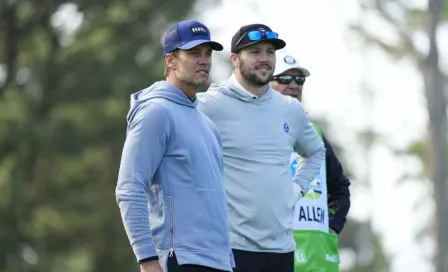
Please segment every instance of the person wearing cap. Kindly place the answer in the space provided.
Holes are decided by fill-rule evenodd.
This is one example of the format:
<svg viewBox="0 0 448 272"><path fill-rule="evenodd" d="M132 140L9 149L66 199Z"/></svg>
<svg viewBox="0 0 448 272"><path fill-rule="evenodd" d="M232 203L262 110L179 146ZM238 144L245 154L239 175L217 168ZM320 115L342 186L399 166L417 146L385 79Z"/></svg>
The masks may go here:
<svg viewBox="0 0 448 272"><path fill-rule="evenodd" d="M332 147L323 134L319 126L312 124L323 140L326 150L326 156L318 174L310 185L310 189L302 200L295 205L295 209L293 223L294 229L293 233L296 243L295 271L300 272L322 271L334 272L339 271L338 234L341 232L346 222L346 217L350 208L350 193L349 189L350 183L348 179L344 174L342 166L335 154ZM276 90L282 94L293 97L301 102L303 87L306 79L310 74L309 70L304 67L293 57L283 50L277 53L276 67L271 85ZM290 160L292 176L295 176L295 168L298 158L298 153L292 152Z"/></svg>
<svg viewBox="0 0 448 272"><path fill-rule="evenodd" d="M166 79L155 83L149 87L131 95L131 108L127 116L127 133L120 165L116 194L126 232L142 271L146 272L207 271L232 271L234 262L230 246L226 196L222 178L223 172L222 143L219 131L211 120L195 108L198 103L196 97L197 88L207 83L212 62L212 50L222 51L222 45L211 40L209 29L200 22L189 20L177 23L167 33L164 40L164 57L166 65Z"/></svg>
<svg viewBox="0 0 448 272"><path fill-rule="evenodd" d="M233 36L231 44L231 59L234 70L231 78L222 84L212 84L206 92L198 95L200 109L217 125L223 140L224 170L224 180L228 199L231 245L235 258L237 272L257 271L262 272L292 272L294 268L294 256L295 244L292 233L293 206L306 192L310 183L316 175L324 158L325 150L322 140L311 125L305 112L297 100L280 94L272 89L269 84L274 72L276 50L285 47L286 43L266 25L260 24L245 25ZM294 195L289 169L289 158L293 150L302 155L302 159L298 164L296 174L293 180L301 189Z"/></svg>

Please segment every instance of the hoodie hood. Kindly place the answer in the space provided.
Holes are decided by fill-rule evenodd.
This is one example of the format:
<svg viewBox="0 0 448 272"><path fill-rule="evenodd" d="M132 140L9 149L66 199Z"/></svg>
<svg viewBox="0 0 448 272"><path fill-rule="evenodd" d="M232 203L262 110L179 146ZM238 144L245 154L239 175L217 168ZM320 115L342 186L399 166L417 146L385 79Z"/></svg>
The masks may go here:
<svg viewBox="0 0 448 272"><path fill-rule="evenodd" d="M270 85L266 93L259 97L256 96L245 89L236 79L235 75L233 73L232 76L225 82L221 84L212 84L209 90L213 91L217 91L229 96L233 97L246 102L257 102L266 100L272 98L272 89Z"/></svg>
<svg viewBox="0 0 448 272"><path fill-rule="evenodd" d="M186 94L174 85L166 81L158 81L149 87L131 95L130 105L130 109L128 113L127 118L128 123L131 122L140 105L152 99L158 98L162 98L173 102L183 106L194 108L196 107L198 103L196 97L193 102L188 98Z"/></svg>

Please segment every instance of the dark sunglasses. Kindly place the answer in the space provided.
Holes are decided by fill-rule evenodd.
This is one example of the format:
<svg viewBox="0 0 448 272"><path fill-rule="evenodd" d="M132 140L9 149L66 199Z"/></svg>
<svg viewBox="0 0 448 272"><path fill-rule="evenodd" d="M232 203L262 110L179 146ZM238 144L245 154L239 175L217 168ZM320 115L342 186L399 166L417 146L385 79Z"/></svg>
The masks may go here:
<svg viewBox="0 0 448 272"><path fill-rule="evenodd" d="M279 76L275 76L272 78L280 84L285 85L286 85L290 84L292 80L294 80L296 84L301 86L304 85L306 78L303 76L285 75L281 75Z"/></svg>
<svg viewBox="0 0 448 272"><path fill-rule="evenodd" d="M236 42L235 47L241 42L246 35L252 41L258 41L264 39L274 39L278 38L278 34L274 32L270 31L265 31L253 30L255 31L250 31L246 33Z"/></svg>

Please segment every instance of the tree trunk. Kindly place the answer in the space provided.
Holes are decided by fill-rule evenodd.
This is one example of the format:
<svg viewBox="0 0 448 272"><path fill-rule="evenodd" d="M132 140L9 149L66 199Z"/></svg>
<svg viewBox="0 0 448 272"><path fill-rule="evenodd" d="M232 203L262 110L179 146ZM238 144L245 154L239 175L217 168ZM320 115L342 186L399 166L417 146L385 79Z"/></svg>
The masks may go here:
<svg viewBox="0 0 448 272"><path fill-rule="evenodd" d="M448 272L448 197L447 174L447 154L446 150L447 140L447 124L446 101L444 93L444 88L443 77L439 68L439 56L436 36L438 27L443 9L444 0L429 0L429 27L428 32L430 43L430 50L427 58L422 61L420 65L424 78L425 90L429 120L429 126L430 136L429 140L430 154L430 172L434 185L436 208L436 224L437 234L436 241L437 245L436 252L436 267L438 272Z"/></svg>

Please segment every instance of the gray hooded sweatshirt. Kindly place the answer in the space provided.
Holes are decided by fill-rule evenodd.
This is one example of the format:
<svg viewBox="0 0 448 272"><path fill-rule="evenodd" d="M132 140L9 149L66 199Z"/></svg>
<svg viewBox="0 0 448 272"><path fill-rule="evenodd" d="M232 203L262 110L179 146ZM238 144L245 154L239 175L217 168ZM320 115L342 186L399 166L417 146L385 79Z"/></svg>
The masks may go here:
<svg viewBox="0 0 448 272"><path fill-rule="evenodd" d="M175 86L165 81L158 81L148 88L131 95L131 108L127 116L128 124L127 133L122 155L116 192L117 201L120 207L123 223L137 259L141 260L158 256L161 265L166 272L167 257L175 255L179 264L194 264L231 272L234 262L230 247L226 197L222 176L223 166L220 134L212 121L196 109L197 100L190 101L184 93Z"/></svg>
<svg viewBox="0 0 448 272"><path fill-rule="evenodd" d="M246 90L232 76L226 83L219 85L212 84L208 91L198 95L199 104L198 108L216 124L222 137L224 164L224 180L228 201L231 248L256 252L271 252L282 253L294 251L295 245L292 233L293 207L299 198L294 194L292 181L296 183L306 192L309 186L321 167L325 154L325 148L321 139L311 124L300 102L288 96L281 95L270 87L264 95L257 97ZM302 157L298 164L295 176L292 180L289 163L290 155L294 150Z"/></svg>

